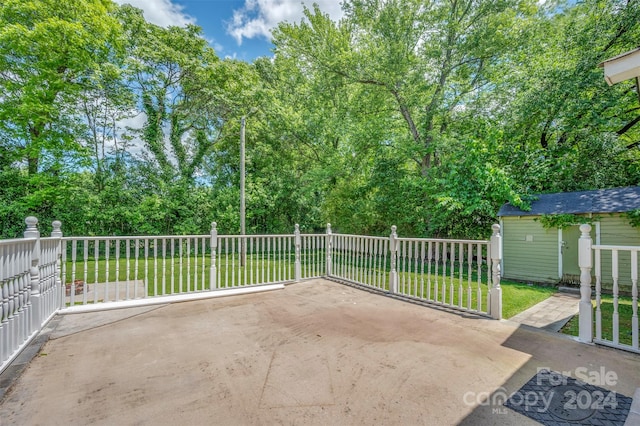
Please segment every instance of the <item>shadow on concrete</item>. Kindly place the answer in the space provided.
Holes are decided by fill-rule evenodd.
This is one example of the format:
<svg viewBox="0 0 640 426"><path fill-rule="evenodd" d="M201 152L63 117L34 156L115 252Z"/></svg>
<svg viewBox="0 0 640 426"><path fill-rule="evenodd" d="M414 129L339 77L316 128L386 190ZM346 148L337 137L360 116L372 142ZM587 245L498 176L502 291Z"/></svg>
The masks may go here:
<svg viewBox="0 0 640 426"><path fill-rule="evenodd" d="M476 401L478 405L458 425L480 425L481 424L502 425L521 424L565 425L570 424L588 425L592 424L623 425L629 409L630 397L640 385L640 359L637 355L619 350L579 342L573 337L521 325L503 342L502 346L529 355L530 359L518 369L498 388L479 396ZM558 401L556 396L548 396L549 405L525 386L535 381L539 383L549 377L549 372L553 373L552 384L557 385L558 392L569 392L562 402L560 410L551 411ZM584 407L593 408L614 408L617 417L607 415L607 421L603 423L597 419L598 410L577 411ZM509 408L504 404L511 398L512 405L520 405L520 411L537 411L536 415L528 417ZM578 384L587 383L574 397L571 389L565 387L576 381L572 379L578 379ZM602 389L594 392L589 385L597 386ZM538 422L529 417L542 419L546 421Z"/></svg>

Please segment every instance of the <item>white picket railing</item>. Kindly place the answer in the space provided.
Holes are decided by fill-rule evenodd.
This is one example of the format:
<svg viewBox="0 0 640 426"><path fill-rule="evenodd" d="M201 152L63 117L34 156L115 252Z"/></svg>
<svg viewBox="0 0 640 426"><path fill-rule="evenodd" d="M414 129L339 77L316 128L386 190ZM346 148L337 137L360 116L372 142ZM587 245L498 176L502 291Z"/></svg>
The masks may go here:
<svg viewBox="0 0 640 426"><path fill-rule="evenodd" d="M70 306L122 301L202 291L209 289L210 236L199 236L114 237L63 237L62 260L62 281L67 285L63 305Z"/></svg>
<svg viewBox="0 0 640 426"><path fill-rule="evenodd" d="M410 239L398 238L398 293L408 296L467 310L472 310L486 314L488 302L482 300L488 293L490 277L487 261L490 241Z"/></svg>
<svg viewBox="0 0 640 426"><path fill-rule="evenodd" d="M215 222L209 235L88 237L63 237L58 220L54 222L52 237L40 238L36 218L28 217L24 239L0 241L0 276L1 288L0 357L2 371L57 312L79 312L184 300L259 289L282 288L282 284L311 278L324 277L358 284L407 298L413 298L486 314L501 318L499 271L493 275L493 286L489 282L488 267L482 262L492 257L488 241L408 239L398 238L394 229L390 238L332 234L330 224L326 234L301 234L297 224L293 234L273 235L219 235ZM483 303L485 291L491 296ZM446 292L444 281L450 279ZM493 245L498 231L494 229ZM457 280L454 288L454 271ZM467 280L463 289L462 279Z"/></svg>
<svg viewBox="0 0 640 426"><path fill-rule="evenodd" d="M63 237L62 260L62 279L67 285L61 308L102 303L127 301L166 296L197 293L220 289L226 289L291 282L325 275L325 236L321 234L300 234L298 224L293 234L271 235L218 235L217 225L213 222L211 233L207 235L132 237Z"/></svg>
<svg viewBox="0 0 640 426"><path fill-rule="evenodd" d="M0 240L0 283L1 287L0 316L0 372L4 370L30 342L57 311L59 306L58 290L60 286L59 261L61 235L60 222L56 221L52 224L54 229L50 238L40 238L36 217L28 217L25 221L27 225L24 239Z"/></svg>
<svg viewBox="0 0 640 426"><path fill-rule="evenodd" d="M491 241L477 240L457 240L410 238L398 238L395 225L389 238L339 234L332 234L329 226L328 234L331 242L330 277L408 298L487 315L501 319L500 258L500 243L499 226L494 224L494 234Z"/></svg>
<svg viewBox="0 0 640 426"><path fill-rule="evenodd" d="M584 224L579 227L582 233L579 242L579 257L581 272L581 297L579 317L579 339L585 342L592 342L633 352L640 353L639 341L638 302L638 254L640 246L593 245L590 235L591 225ZM611 329L603 329L603 293L602 284L605 278L611 278L613 283L611 291L612 302L611 323ZM621 312L620 299L620 287L631 289L631 312L625 314ZM621 342L628 338L621 339L620 328L621 320L630 324L631 339L627 343ZM594 309L592 303L592 272L595 278L595 323L594 320Z"/></svg>
<svg viewBox="0 0 640 426"><path fill-rule="evenodd" d="M331 234L331 271L328 276L381 290L388 290L388 283L389 267L388 263L389 253L389 238L381 237L371 237L343 234Z"/></svg>

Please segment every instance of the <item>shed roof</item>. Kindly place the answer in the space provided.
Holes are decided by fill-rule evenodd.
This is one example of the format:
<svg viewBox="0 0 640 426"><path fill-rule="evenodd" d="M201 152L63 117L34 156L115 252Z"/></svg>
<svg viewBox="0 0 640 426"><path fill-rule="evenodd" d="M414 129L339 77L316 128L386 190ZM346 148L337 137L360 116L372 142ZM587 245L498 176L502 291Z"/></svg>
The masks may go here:
<svg viewBox="0 0 640 426"><path fill-rule="evenodd" d="M536 200L532 202L530 211L524 211L508 203L502 206L498 213L498 217L509 216L534 216L546 214L573 214L596 213L616 213L627 212L636 209L640 209L640 186L583 191L536 195Z"/></svg>

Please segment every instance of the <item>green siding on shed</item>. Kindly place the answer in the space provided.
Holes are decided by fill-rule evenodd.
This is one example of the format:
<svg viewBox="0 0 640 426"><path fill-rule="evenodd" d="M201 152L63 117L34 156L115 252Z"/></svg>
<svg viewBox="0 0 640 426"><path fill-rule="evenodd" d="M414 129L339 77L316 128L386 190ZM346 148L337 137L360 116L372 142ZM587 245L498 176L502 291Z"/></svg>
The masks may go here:
<svg viewBox="0 0 640 426"><path fill-rule="evenodd" d="M556 229L548 230L543 228L541 224L532 217L520 216L502 217L503 227L502 231L503 241L503 267L502 274L504 278L527 281L554 283L558 281L558 233Z"/></svg>
<svg viewBox="0 0 640 426"><path fill-rule="evenodd" d="M627 217L619 214L610 214L600 216L600 244L607 245L640 246L640 229L631 226ZM619 254L619 285L621 290L627 292L631 292L631 261L629 252L621 251ZM603 250L601 253L601 273L603 288L611 289L613 282L611 270L611 250Z"/></svg>
<svg viewBox="0 0 640 426"><path fill-rule="evenodd" d="M558 270L558 229L544 229L538 220L539 216L510 216L502 218L503 254L503 268L502 273L504 278L525 281L552 283L559 283ZM631 226L627 217L622 214L600 214L598 218L600 225L600 245L640 246L640 229ZM621 251L619 255L619 284L621 291L629 293L632 285L631 278L631 261L629 252ZM611 268L611 250L603 250L601 254L601 269L602 285L604 289L611 289L613 282ZM593 244L596 244L594 224L592 231ZM567 241L570 245L577 246L577 241ZM585 222L593 220L585 217ZM591 283L595 288L595 280ZM566 264L564 269L570 269ZM564 235L565 239L571 237ZM595 277L595 269L592 273Z"/></svg>

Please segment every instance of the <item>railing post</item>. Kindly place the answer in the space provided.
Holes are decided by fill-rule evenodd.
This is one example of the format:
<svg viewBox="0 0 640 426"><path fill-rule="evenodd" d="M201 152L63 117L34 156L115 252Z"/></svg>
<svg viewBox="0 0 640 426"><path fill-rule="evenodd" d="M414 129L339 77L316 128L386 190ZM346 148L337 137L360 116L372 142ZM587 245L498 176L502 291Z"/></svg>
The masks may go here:
<svg viewBox="0 0 640 426"><path fill-rule="evenodd" d="M56 250L55 277L55 283L54 294L57 299L56 300L57 304L56 305L58 309L64 308L65 290L62 284L61 271L62 245L62 240L63 234L61 230L62 223L58 220L52 222L53 229L51 233L51 237L60 239L58 242Z"/></svg>
<svg viewBox="0 0 640 426"><path fill-rule="evenodd" d="M396 263L397 259L397 228L394 224L391 228L392 231L390 235L390 257L391 267L389 279L389 292L393 294L397 293L398 288L397 287L398 282L397 277Z"/></svg>
<svg viewBox="0 0 640 426"><path fill-rule="evenodd" d="M489 301L488 312L491 317L498 320L502 318L502 295L500 283L501 278L500 267L502 256L502 248L500 230L500 225L495 223L492 227L493 233L490 240L491 260L492 265L491 270L492 285L489 291Z"/></svg>
<svg viewBox="0 0 640 426"><path fill-rule="evenodd" d="M217 223L212 221L211 225L210 238L211 261L210 270L210 290L213 290L217 288L217 270L216 265L217 257L216 253L218 241L217 243L217 239L218 232L217 229Z"/></svg>
<svg viewBox="0 0 640 426"><path fill-rule="evenodd" d="M299 282L301 278L301 260L300 256L301 252L301 237L300 233L299 224L295 224L295 232L294 230L295 238L295 259L294 278L295 282Z"/></svg>
<svg viewBox="0 0 640 426"><path fill-rule="evenodd" d="M330 277L332 274L332 247L333 243L332 234L331 224L327 222L326 239L326 275Z"/></svg>
<svg viewBox="0 0 640 426"><path fill-rule="evenodd" d="M28 326L29 331L41 328L42 318L42 312L39 271L40 249L40 233L37 227L38 222L37 218L33 216L29 216L25 220L27 227L24 233L24 239L33 239L34 241L31 257L30 278L30 285L26 288L26 293L20 292L23 293L20 297L25 305L31 304L31 313L30 323Z"/></svg>
<svg viewBox="0 0 640 426"><path fill-rule="evenodd" d="M593 309L591 301L591 280L592 258L592 240L590 236L591 226L588 224L582 224L580 227L581 235L578 242L579 246L579 266L581 271L580 280L580 293L581 297L579 305L579 340L586 343L593 342Z"/></svg>

